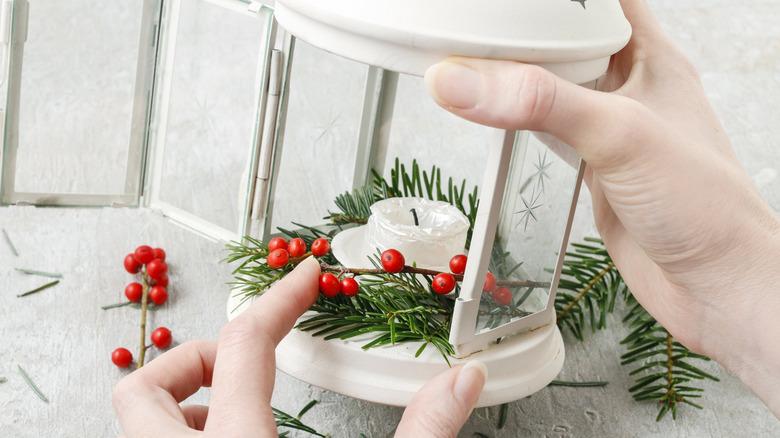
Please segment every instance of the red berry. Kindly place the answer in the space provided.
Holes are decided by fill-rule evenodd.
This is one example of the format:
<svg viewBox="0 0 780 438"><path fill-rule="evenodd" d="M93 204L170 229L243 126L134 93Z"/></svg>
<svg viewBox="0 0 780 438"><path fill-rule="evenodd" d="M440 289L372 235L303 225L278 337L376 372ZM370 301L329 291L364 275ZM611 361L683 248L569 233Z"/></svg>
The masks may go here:
<svg viewBox="0 0 780 438"><path fill-rule="evenodd" d="M133 357L131 352L125 348L120 347L114 350L111 355L111 360L117 367L121 368L125 368L129 367L132 362Z"/></svg>
<svg viewBox="0 0 780 438"><path fill-rule="evenodd" d="M149 293L149 297L155 305L162 305L167 301L168 295L166 288L162 286L157 285L152 287Z"/></svg>
<svg viewBox="0 0 780 438"><path fill-rule="evenodd" d="M467 255L460 254L455 256L450 260L449 265L450 269L452 273L457 275L461 275L465 272L467 260Z"/></svg>
<svg viewBox="0 0 780 438"><path fill-rule="evenodd" d="M124 260L124 267L127 272L131 274L135 274L138 273L141 267L141 263L137 261L132 253L131 254L127 254Z"/></svg>
<svg viewBox="0 0 780 438"><path fill-rule="evenodd" d="M124 292L129 301L134 302L139 302L142 297L143 288L141 284L137 282L132 282L127 285Z"/></svg>
<svg viewBox="0 0 780 438"><path fill-rule="evenodd" d="M389 273L396 273L400 272L404 269L405 263L404 257L398 250L394 249L389 249L381 253L381 262L384 270Z"/></svg>
<svg viewBox="0 0 780 438"><path fill-rule="evenodd" d="M154 285L158 285L163 287L167 287L169 283L169 278L167 274L165 276L164 274L161 278L154 281Z"/></svg>
<svg viewBox="0 0 780 438"><path fill-rule="evenodd" d="M172 339L171 331L165 327L159 327L151 333L151 342L157 347L163 349L168 347L171 345Z"/></svg>
<svg viewBox="0 0 780 438"><path fill-rule="evenodd" d="M311 246L311 250L312 254L316 257L320 257L326 255L330 250L330 244L327 239L323 238L319 238L314 240Z"/></svg>
<svg viewBox="0 0 780 438"><path fill-rule="evenodd" d="M495 290L496 286L496 279L494 275L490 272L488 271L486 275L483 287L483 290L486 292L491 293Z"/></svg>
<svg viewBox="0 0 780 438"><path fill-rule="evenodd" d="M141 245L135 249L134 254L135 259L142 264L146 264L155 259L153 250L150 246L146 245Z"/></svg>
<svg viewBox="0 0 780 438"><path fill-rule="evenodd" d="M341 291L345 296L349 297L353 297L357 295L359 291L359 284L355 279L351 277L346 277L341 282Z"/></svg>
<svg viewBox="0 0 780 438"><path fill-rule="evenodd" d="M268 243L268 249L269 253L274 251L278 249L285 249L285 251L288 247L288 243L284 238L280 237L273 237Z"/></svg>
<svg viewBox="0 0 780 438"><path fill-rule="evenodd" d="M330 273L325 273L320 276L319 283L319 288L321 293L325 296L329 298L333 298L337 296L341 290L341 285L337 277Z"/></svg>
<svg viewBox="0 0 780 438"><path fill-rule="evenodd" d="M167 274L168 268L167 264L163 261L158 259L154 259L147 264L146 271L149 276L150 277L155 280L159 280L160 279Z"/></svg>
<svg viewBox="0 0 780 438"><path fill-rule="evenodd" d="M307 248L305 241L301 238L292 238L288 244L287 250L288 250L290 257L299 257L303 256L306 252Z"/></svg>
<svg viewBox="0 0 780 438"><path fill-rule="evenodd" d="M272 269L278 269L284 267L289 261L289 254L286 249L278 248L269 253L266 259L268 266Z"/></svg>
<svg viewBox="0 0 780 438"><path fill-rule="evenodd" d="M511 304L513 298L512 293L508 288L504 287L499 287L492 295L493 300L496 304L506 306Z"/></svg>
<svg viewBox="0 0 780 438"><path fill-rule="evenodd" d="M433 291L437 294L442 295L448 294L454 290L456 282L454 276L448 273L438 273L433 279L432 283L432 287Z"/></svg>
<svg viewBox="0 0 780 438"><path fill-rule="evenodd" d="M166 252L161 248L154 248L153 251L154 259L159 259L163 261L165 261L166 257Z"/></svg>

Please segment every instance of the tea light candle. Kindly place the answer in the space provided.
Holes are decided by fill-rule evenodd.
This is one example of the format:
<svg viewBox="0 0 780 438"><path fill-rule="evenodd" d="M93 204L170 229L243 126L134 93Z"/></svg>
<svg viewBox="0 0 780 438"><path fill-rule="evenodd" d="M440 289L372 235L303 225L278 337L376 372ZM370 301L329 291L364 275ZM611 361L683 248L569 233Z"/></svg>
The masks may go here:
<svg viewBox="0 0 780 438"><path fill-rule="evenodd" d="M382 251L392 248L396 249L404 255L407 265L415 264L419 267L430 268L442 268L447 266L452 256L463 253L469 227L468 218L457 208L445 202L428 200L421 198L391 198L377 202L371 206L371 214L366 227L366 240L370 248Z"/></svg>

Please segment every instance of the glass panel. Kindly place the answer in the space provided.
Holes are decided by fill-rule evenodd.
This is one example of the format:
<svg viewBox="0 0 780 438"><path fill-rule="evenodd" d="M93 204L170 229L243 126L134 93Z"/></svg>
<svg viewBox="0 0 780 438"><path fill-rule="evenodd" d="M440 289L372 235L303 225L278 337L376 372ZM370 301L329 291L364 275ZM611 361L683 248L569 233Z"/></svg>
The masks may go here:
<svg viewBox="0 0 780 438"><path fill-rule="evenodd" d="M562 240L567 224L572 198L577 182L578 170L553 153L543 144L533 137L529 142L527 133L519 134L514 149L496 236L493 247L489 271L495 281L488 277L477 283L487 285L482 294L476 328L478 333L547 309L549 301L549 291Z"/></svg>
<svg viewBox="0 0 780 438"><path fill-rule="evenodd" d="M490 128L465 121L440 108L428 95L422 78L406 75L399 75L395 105L384 170L384 174L388 174L396 157L403 163L410 163L415 159L425 170L435 165L441 168L443 178L452 177L457 184L466 179L466 188L470 189L481 182L484 170L486 142L493 137L489 136Z"/></svg>
<svg viewBox="0 0 780 438"><path fill-rule="evenodd" d="M335 209L334 200L337 195L352 189L357 149L357 143L363 109L363 100L368 70L367 66L329 53L316 48L300 40L296 40L292 61L285 133L281 147L282 153L273 195L271 231L275 232L277 227L290 228L293 222L309 225L321 224L327 212Z"/></svg>
<svg viewBox="0 0 780 438"><path fill-rule="evenodd" d="M163 203L162 209L173 207L233 233L240 233L243 219L250 159L253 151L259 92L258 66L262 50L267 42L268 22L255 15L236 11L205 1L183 1L172 4L178 9L177 22L169 28L174 33L168 35L163 102L168 106L160 111L168 116L162 123L161 138L157 140L157 168L156 201Z"/></svg>
<svg viewBox="0 0 780 438"><path fill-rule="evenodd" d="M144 2L140 0L105 2L96 8L93 0L35 0L30 3L28 38L24 47L19 122L19 139L16 161L15 191L32 193L91 194L124 194L128 167L128 152L134 100L134 89Z"/></svg>

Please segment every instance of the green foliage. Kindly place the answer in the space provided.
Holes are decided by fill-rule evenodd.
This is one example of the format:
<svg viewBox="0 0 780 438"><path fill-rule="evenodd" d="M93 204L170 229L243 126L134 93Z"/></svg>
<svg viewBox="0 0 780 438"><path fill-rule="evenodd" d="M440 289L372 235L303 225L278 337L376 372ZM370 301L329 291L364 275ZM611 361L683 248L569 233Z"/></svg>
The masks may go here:
<svg viewBox="0 0 780 438"><path fill-rule="evenodd" d="M701 398L702 388L694 386L694 382L704 380L720 381L718 378L702 370L693 361L709 361L709 358L692 352L674 339L671 334L649 315L630 294L626 300L631 306L624 320L632 330L630 334L620 342L629 350L621 357L621 365L636 365L630 373L635 379L635 383L629 390L636 401L656 401L659 405L659 411L656 420L659 421L670 411L673 418L677 418L678 406L682 403L701 409L700 405L691 400Z"/></svg>
<svg viewBox="0 0 780 438"><path fill-rule="evenodd" d="M701 409L692 399L700 398L703 389L694 385L697 380L719 380L696 365L692 361L709 361L707 357L692 352L674 339L671 334L649 315L631 294L600 239L586 238L584 243L571 245L574 251L566 254L563 272L555 305L559 324L562 329L568 329L578 340L583 340L583 331L587 325L594 331L606 328L606 316L613 313L618 296L623 297L627 310L624 322L632 332L621 342L628 350L621 358L621 364L635 366L629 374L635 378L635 383L629 390L636 401L656 401L660 409L656 419L660 421L669 411L676 420L679 404L684 403Z"/></svg>
<svg viewBox="0 0 780 438"><path fill-rule="evenodd" d="M583 340L583 330L588 324L592 331L606 328L606 315L613 312L618 294L625 292L625 284L600 239L586 238L584 243L572 243L573 251L566 254L558 291L555 302L558 324L563 328L567 329L579 340Z"/></svg>
<svg viewBox="0 0 780 438"><path fill-rule="evenodd" d="M420 355L428 345L434 346L448 363L449 356L454 354L454 350L448 339L453 305L452 301L435 295L430 292L431 276L401 273L396 274L365 275L360 277L361 283L360 295L350 298L340 296L335 299L320 299L312 308L317 314L305 319L298 324L299 329L312 332L316 336L325 336L325 340L334 339L348 339L369 334L374 336L362 346L366 349L404 342L423 342L415 356ZM372 261L378 267L377 259Z"/></svg>
<svg viewBox="0 0 780 438"><path fill-rule="evenodd" d="M297 328L328 339L349 339L359 336L368 336L369 340L363 345L364 349L405 342L422 342L417 354L421 354L430 345L439 351L447 362L450 355L454 354L453 346L448 341L453 304L451 300L434 295L430 290L432 277L427 275L399 273L395 274L360 275L361 290L359 295L350 298L342 296L332 299L320 296L311 309L315 314L301 320ZM225 260L236 265L232 285L235 293L241 296L241 303L262 293L293 269L293 263L279 270L269 268L264 259L267 252L265 244L257 239L248 238L242 243L234 242L228 245L229 255ZM298 231L281 230L288 237L300 237L309 243L317 237L330 236L328 232L312 227L301 227ZM336 263L331 254L319 259L326 263ZM377 258L372 262L379 268Z"/></svg>
<svg viewBox="0 0 780 438"><path fill-rule="evenodd" d="M302 431L320 437L324 437L329 436L320 433L311 427L306 425L301 420L304 414L319 402L316 400L312 400L305 405L297 415L293 416L275 408L272 409L277 428L284 428ZM281 438L290 436L290 431L282 431L277 435Z"/></svg>

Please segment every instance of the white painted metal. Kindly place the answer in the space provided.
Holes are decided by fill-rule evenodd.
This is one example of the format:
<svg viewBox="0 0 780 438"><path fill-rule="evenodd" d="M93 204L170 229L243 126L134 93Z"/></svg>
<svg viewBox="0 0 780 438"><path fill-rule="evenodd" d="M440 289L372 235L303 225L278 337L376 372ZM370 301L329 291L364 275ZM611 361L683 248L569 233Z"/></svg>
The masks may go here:
<svg viewBox="0 0 780 438"><path fill-rule="evenodd" d="M28 193L16 191L15 186L17 150L19 146L19 115L24 53L24 44L27 39L29 16L29 2L25 0L4 0L2 7L3 16L0 28L0 38L11 41L6 47L7 63L4 76L7 88L3 132L2 176L0 180L0 203L5 204L52 206L136 206L139 202L145 156L145 144L156 54L156 37L159 25L161 0L144 0L136 74L135 91L124 188L123 193L95 194L47 193ZM13 15L9 25L8 16L9 4Z"/></svg>
<svg viewBox="0 0 780 438"><path fill-rule="evenodd" d="M451 55L513 60L540 65L572 82L583 83L598 78L606 71L610 56L626 45L631 33L631 27L623 15L619 0L589 1L586 7L570 0L493 0L489 2L476 2L472 0L377 0L369 2L362 0L276 0L277 18L282 26L300 38L326 50L369 64L404 73L422 75L429 66Z"/></svg>
<svg viewBox="0 0 780 438"><path fill-rule="evenodd" d="M252 219L257 220L265 215L268 203L268 186L270 181L273 152L280 98L282 91L283 61L283 53L278 50L273 50L270 62L270 73L268 85L267 100L265 111L265 119L263 123L262 139L259 149L259 159L255 168L255 182L253 192Z"/></svg>
<svg viewBox="0 0 780 438"><path fill-rule="evenodd" d="M273 8L253 2L249 4L238 0L202 0L234 12L254 18L264 30L263 39L260 43L260 52L256 77L260 85L256 101L255 127L252 141L247 144L247 168L244 192L240 194L241 200L240 221L238 229L227 229L160 199L166 138L166 132L179 19L182 0L174 0L167 4L166 17L163 23L163 36L160 41L161 47L160 67L156 80L158 84L156 92L150 142L151 152L151 165L148 177L147 205L180 224L208 237L225 241L238 240L248 233L250 229L254 189L260 157L259 153L265 124L266 105L275 31L273 16Z"/></svg>
<svg viewBox="0 0 780 438"><path fill-rule="evenodd" d="M276 124L271 151L265 152L272 154L271 161L270 178L262 187L266 192L266 203L254 206L262 211L257 218L259 226L258 232L252 233L258 238L265 239L272 234L272 223L274 202L273 194L278 185L278 177L281 166L282 153L287 119L287 110L289 99L291 74L295 49L295 36L286 32L282 35L282 56L283 64L280 95L277 109Z"/></svg>

